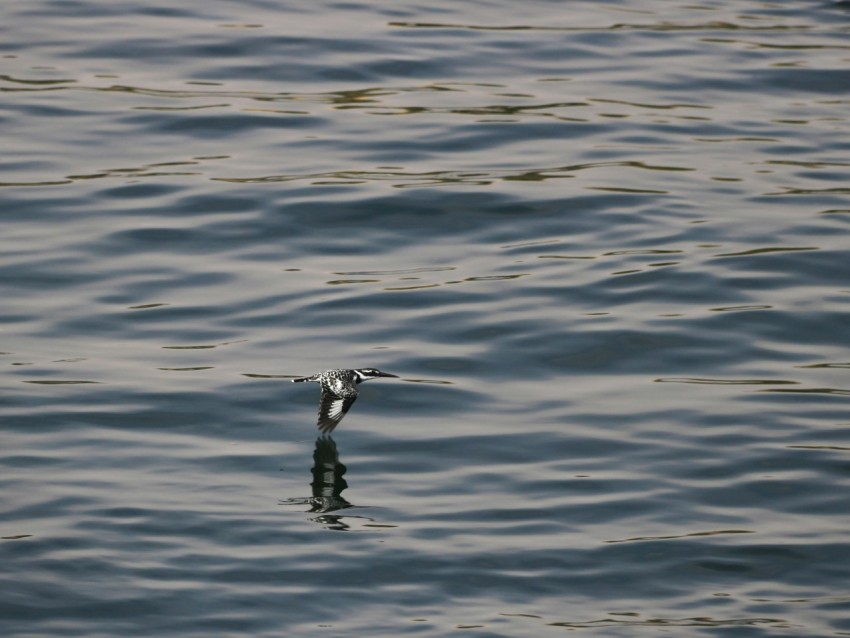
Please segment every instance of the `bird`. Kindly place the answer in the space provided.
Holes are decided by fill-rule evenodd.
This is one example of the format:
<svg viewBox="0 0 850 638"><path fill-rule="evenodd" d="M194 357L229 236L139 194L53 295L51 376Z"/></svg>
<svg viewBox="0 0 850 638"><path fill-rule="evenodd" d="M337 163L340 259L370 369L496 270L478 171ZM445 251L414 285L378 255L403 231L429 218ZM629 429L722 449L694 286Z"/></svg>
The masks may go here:
<svg viewBox="0 0 850 638"><path fill-rule="evenodd" d="M319 430L324 434L330 434L339 423L358 397L358 385L365 381L377 378L399 378L395 375L372 368L362 368L360 369L331 369L310 376L292 379L292 382L318 382L321 389L321 394L317 425Z"/></svg>

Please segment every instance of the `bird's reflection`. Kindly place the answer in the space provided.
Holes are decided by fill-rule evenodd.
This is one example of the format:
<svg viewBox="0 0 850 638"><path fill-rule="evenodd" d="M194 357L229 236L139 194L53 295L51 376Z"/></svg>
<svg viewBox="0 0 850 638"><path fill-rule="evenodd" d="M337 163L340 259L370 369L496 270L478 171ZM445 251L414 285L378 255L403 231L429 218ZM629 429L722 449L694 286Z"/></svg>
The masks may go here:
<svg viewBox="0 0 850 638"><path fill-rule="evenodd" d="M349 486L344 478L347 467L340 462L336 442L329 436L322 436L317 439L313 456L314 464L312 468L313 480L311 484L313 497L311 498L312 512L326 513L353 506L340 495Z"/></svg>
<svg viewBox="0 0 850 638"><path fill-rule="evenodd" d="M287 504L301 504L311 506L308 511L320 515L311 520L332 528L342 530L350 528L343 520L343 516L330 514L335 511L353 507L341 494L348 486L344 477L347 467L340 462L336 442L329 436L320 436L316 441L313 456L312 479L311 485L312 491L312 496L307 498L290 498L283 502Z"/></svg>

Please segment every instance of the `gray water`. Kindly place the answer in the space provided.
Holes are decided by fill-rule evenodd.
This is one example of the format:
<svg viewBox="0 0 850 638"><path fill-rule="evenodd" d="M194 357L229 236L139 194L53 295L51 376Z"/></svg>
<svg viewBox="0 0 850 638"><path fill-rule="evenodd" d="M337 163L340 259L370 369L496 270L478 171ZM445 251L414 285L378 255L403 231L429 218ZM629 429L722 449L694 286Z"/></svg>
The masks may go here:
<svg viewBox="0 0 850 638"><path fill-rule="evenodd" d="M31 1L0 4L0 120L4 150L0 178L0 367L2 388L0 630L4 636L162 637L417 636L850 636L850 348L850 137L850 5L845 2L482 1L413 3L162 2ZM288 380L329 368L377 366L402 378L370 381L331 439L317 438L318 387Z"/></svg>

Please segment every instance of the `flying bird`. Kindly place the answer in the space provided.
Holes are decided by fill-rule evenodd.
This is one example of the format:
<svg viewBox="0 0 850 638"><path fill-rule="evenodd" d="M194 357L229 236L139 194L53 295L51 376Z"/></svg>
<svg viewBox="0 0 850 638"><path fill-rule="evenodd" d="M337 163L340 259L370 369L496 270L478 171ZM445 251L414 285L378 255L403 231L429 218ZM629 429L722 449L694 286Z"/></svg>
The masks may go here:
<svg viewBox="0 0 850 638"><path fill-rule="evenodd" d="M316 382L320 385L321 393L318 422L317 426L324 435L333 431L356 400L358 395L358 384L368 380L384 377L398 378L397 375L389 374L373 368L364 368L360 369L334 369L325 371L306 377L292 379L292 382Z"/></svg>

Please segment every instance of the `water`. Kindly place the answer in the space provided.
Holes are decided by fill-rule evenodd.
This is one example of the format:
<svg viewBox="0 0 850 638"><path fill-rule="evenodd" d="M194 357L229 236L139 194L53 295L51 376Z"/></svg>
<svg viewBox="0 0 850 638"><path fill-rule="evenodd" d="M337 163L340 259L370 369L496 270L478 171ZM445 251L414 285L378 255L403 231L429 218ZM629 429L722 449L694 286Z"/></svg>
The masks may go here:
<svg viewBox="0 0 850 638"><path fill-rule="evenodd" d="M0 6L0 103L3 132L0 371L2 376L2 489L0 622L4 636L560 636L837 636L850 634L850 481L848 217L850 213L850 13L846 2L581 2L283 3L37 2ZM316 438L317 387L287 380L331 367L377 366L402 378L371 381L330 441Z"/></svg>

